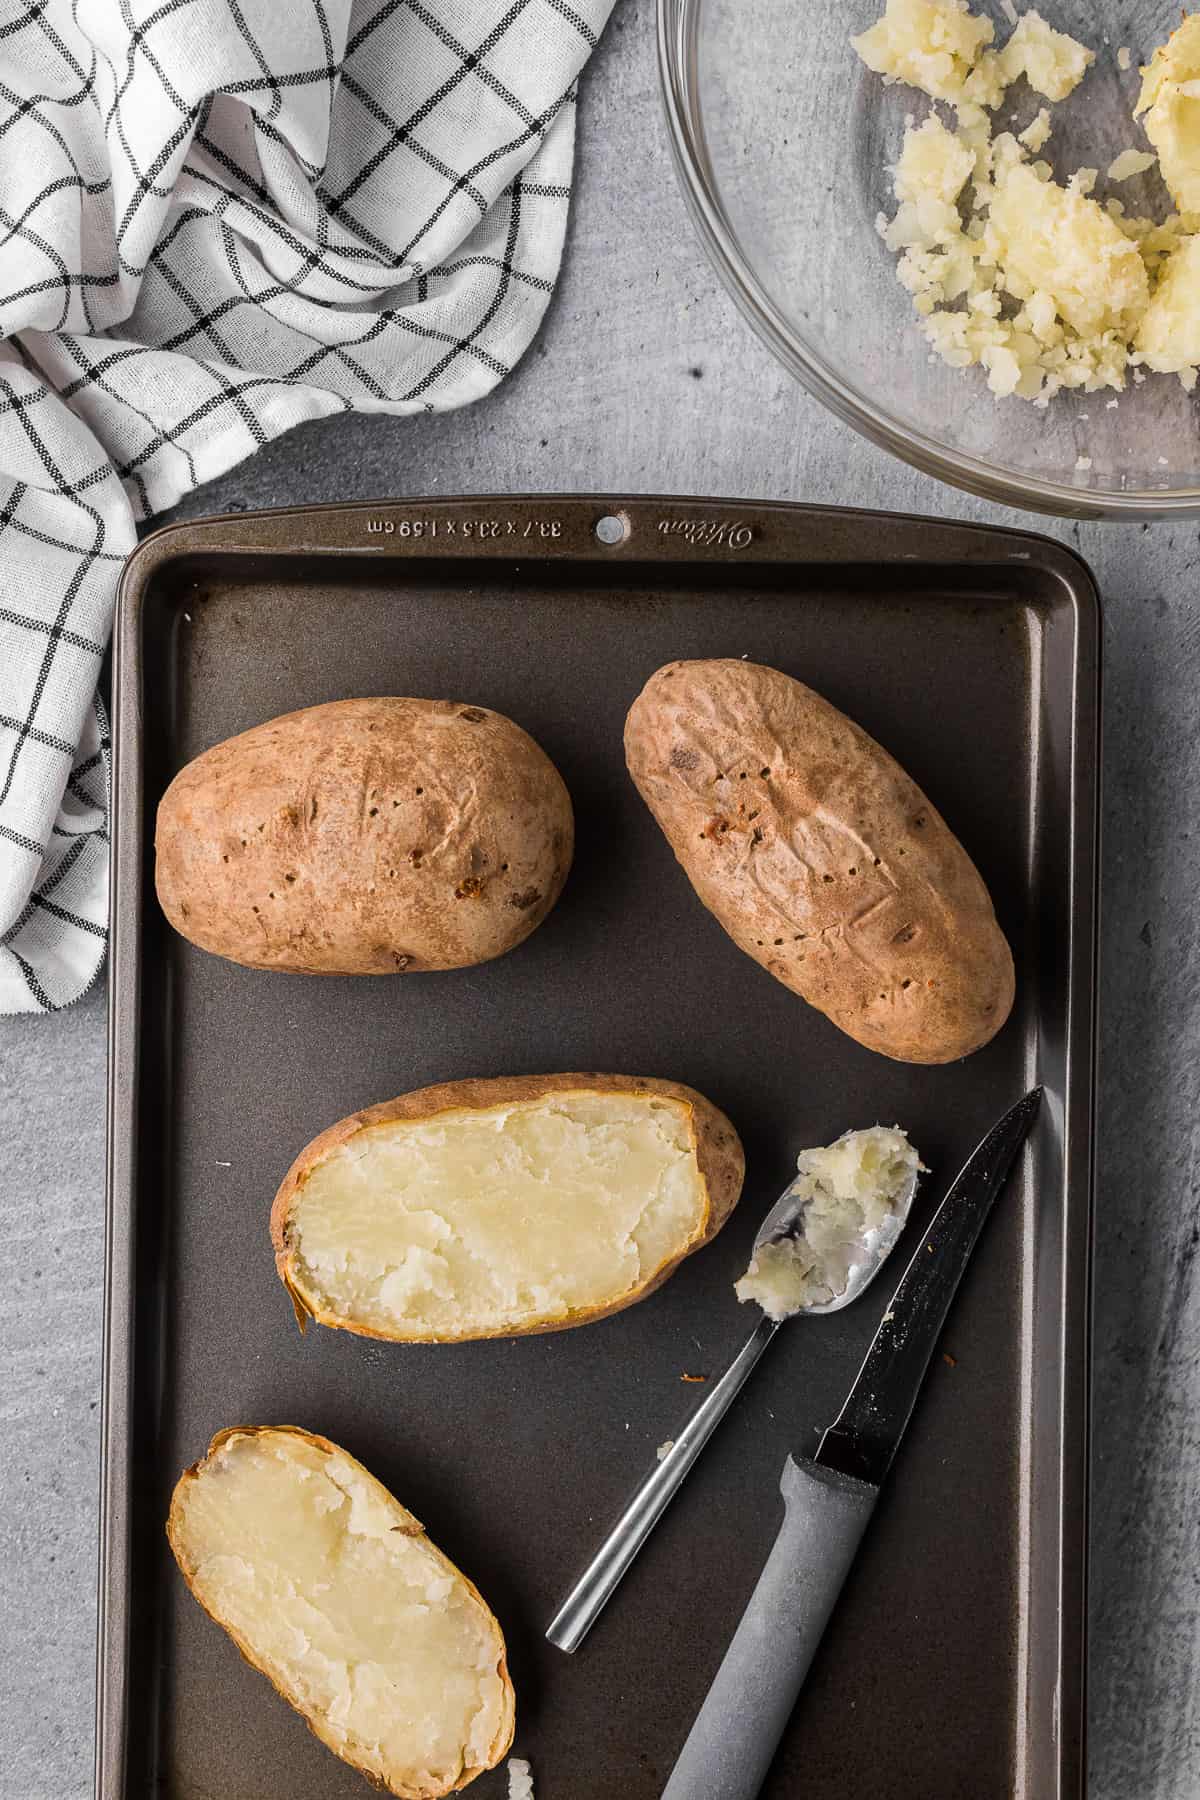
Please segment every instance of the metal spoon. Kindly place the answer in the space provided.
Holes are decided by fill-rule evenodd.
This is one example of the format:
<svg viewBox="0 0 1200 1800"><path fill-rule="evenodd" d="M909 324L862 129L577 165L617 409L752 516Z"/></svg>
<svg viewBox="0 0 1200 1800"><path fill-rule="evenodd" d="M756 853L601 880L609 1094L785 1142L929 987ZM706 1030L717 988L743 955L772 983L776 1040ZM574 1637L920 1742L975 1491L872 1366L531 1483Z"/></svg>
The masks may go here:
<svg viewBox="0 0 1200 1800"><path fill-rule="evenodd" d="M783 1323L764 1314L740 1352L639 1490L550 1623L545 1635L549 1642L571 1654L581 1644L705 1446ZM890 1215L863 1237L861 1258L850 1263L845 1291L826 1302L810 1304L792 1317L825 1315L838 1312L858 1299L872 1282L898 1240L908 1219L920 1174L916 1170ZM754 1252L798 1232L809 1196L798 1175L765 1218L754 1244Z"/></svg>

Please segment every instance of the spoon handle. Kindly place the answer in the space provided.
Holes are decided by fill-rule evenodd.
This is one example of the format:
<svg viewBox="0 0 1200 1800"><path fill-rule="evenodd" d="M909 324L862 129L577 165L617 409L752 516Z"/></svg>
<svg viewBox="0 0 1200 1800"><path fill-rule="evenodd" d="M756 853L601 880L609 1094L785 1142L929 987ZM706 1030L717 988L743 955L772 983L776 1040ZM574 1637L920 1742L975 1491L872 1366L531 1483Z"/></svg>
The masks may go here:
<svg viewBox="0 0 1200 1800"><path fill-rule="evenodd" d="M547 1640L568 1653L575 1652L589 1631L781 1325L764 1316L730 1366L689 1421L669 1452L648 1476L552 1620L546 1632Z"/></svg>

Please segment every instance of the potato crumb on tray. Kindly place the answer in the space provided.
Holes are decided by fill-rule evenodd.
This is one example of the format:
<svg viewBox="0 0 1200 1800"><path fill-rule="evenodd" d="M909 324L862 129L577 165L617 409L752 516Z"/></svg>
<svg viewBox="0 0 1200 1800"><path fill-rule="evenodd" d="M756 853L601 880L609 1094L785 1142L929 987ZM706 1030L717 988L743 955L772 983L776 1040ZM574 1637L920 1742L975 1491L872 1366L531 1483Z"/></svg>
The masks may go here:
<svg viewBox="0 0 1200 1800"><path fill-rule="evenodd" d="M1200 132L1192 127L1191 110L1200 91L1200 14L1189 17L1147 67L1137 108L1154 151L1127 148L1108 164L1107 181L1121 184L1158 165L1179 210L1160 220L1128 213L1120 200L1093 198L1100 172L1084 167L1060 182L1049 162L1034 160L1052 137L1051 114L1045 107L1020 135L994 131L990 114L1019 79L1051 102L1063 101L1084 78L1096 55L1031 10L1019 16L1005 7L1014 29L998 49L992 20L972 14L967 0L888 0L883 18L851 42L868 68L891 82L904 81L954 110L953 126L936 113L908 125L893 176L897 210L879 220L880 235L899 258L896 275L911 295L921 331L938 357L954 368L982 367L996 397L1016 396L1045 407L1060 390L1124 390L1129 375L1140 385L1143 368L1177 376L1188 391L1196 386L1200 347Z"/></svg>
<svg viewBox="0 0 1200 1800"><path fill-rule="evenodd" d="M527 1760L512 1758L507 1763L508 1783L508 1800L535 1800L531 1770L531 1766Z"/></svg>

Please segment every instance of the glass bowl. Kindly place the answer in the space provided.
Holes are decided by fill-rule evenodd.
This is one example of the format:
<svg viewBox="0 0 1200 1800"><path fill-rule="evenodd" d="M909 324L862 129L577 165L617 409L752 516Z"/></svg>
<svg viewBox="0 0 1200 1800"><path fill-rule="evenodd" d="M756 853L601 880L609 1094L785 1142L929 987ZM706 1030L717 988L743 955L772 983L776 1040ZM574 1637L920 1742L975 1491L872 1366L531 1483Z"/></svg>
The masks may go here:
<svg viewBox="0 0 1200 1800"><path fill-rule="evenodd" d="M898 157L907 118L923 118L933 104L907 84L886 85L864 67L848 41L884 12L879 0L659 0L659 56L672 143L691 210L715 266L756 332L811 392L867 437L928 473L997 502L1079 518L1149 518L1200 514L1200 391L1189 397L1174 376L1153 375L1122 393L1059 393L1044 411L1017 398L995 399L981 369L955 370L932 358L875 221L895 209L889 167ZM1042 153L1063 181L1081 165L1101 169L1097 197L1117 196L1129 211L1165 217L1172 207L1156 169L1116 186L1103 173L1121 150L1148 145L1130 114L1139 89L1139 67L1180 21L1180 0L1041 0L1042 16L1096 50L1098 59L1072 97L1050 109L1055 133ZM1020 81L995 115L997 129L1023 130L1047 102ZM1003 0L973 0L971 10L994 18L999 43L1008 33ZM1117 52L1132 49L1132 67L1122 70Z"/></svg>

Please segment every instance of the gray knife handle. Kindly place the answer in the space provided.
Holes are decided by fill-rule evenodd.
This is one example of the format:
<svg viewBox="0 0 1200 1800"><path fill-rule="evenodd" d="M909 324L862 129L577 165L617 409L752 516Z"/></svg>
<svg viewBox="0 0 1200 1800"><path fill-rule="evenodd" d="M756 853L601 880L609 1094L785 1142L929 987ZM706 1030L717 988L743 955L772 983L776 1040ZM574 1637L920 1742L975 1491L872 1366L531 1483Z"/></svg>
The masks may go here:
<svg viewBox="0 0 1200 1800"><path fill-rule="evenodd" d="M742 1619L662 1795L664 1800L756 1800L879 1495L877 1488L814 1464L789 1458L780 1481L786 1509L783 1524Z"/></svg>

